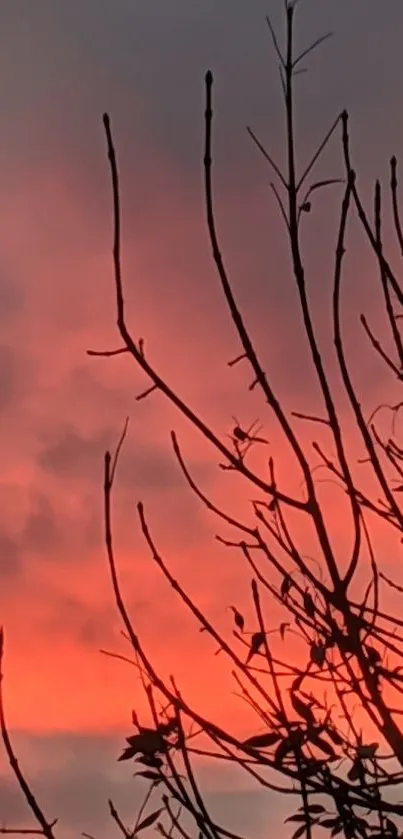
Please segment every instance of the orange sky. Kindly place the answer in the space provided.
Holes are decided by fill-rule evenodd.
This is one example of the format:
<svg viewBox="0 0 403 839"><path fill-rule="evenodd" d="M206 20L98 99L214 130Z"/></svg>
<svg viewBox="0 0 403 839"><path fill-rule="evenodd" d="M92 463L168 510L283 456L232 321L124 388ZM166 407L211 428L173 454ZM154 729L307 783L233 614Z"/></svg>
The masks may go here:
<svg viewBox="0 0 403 839"><path fill-rule="evenodd" d="M110 588L102 532L102 465L104 450L115 445L127 414L131 420L115 493L117 557L126 600L142 638L164 672L174 672L197 706L246 730L242 707L232 698L228 712L229 668L174 596L152 563L139 528L134 504L142 499L154 539L171 569L219 626L231 632L230 603L248 610L250 574L238 555L215 542L215 533L228 534L188 490L170 446L169 429L176 429L190 470L205 491L228 510L248 517L249 488L216 467L216 455L158 393L137 404L134 398L148 383L128 358L90 359L85 350L117 347L112 277L110 184L100 115L107 107L111 112L122 177L124 275L130 324L136 337L144 337L151 362L222 437L230 431L234 414L246 425L260 417L290 493L299 485L272 418L257 393L247 394L247 368L225 366L240 350L221 295L206 236L202 190L202 78L209 61L217 74L217 216L223 250L236 293L272 381L287 409L314 413L320 403L304 345L282 228L269 189L269 173L245 137L244 126L252 117L280 155L282 148L273 72L268 83L269 119L265 89L267 46L261 23L266 10L258 1L250 12L224 2L227 17L210 2L197 19L180 0L175 0L178 28L164 38L166 19L154 1L147 12L117 1L112 29L109 10L98 14L94 34L89 12L80 12L81 4L37 0L35 15L28 0L13 0L0 15L0 71L5 82L0 98L6 123L0 145L2 196L0 203L0 409L2 416L2 479L0 487L0 611L5 630L5 699L8 720L25 763L47 798L50 766L59 768L50 808L65 813L64 830L103 828L103 819L95 812L113 789L129 809L131 780L114 761L133 709L143 702L134 669L99 654L99 648L126 652ZM301 87L301 153L304 159L342 106L351 104L354 147L362 150L359 167L367 198L370 175L385 174L389 155L401 146L402 123L396 107L395 57L389 42L399 27L401 7L395 3L387 24L374 3L365 2L368 39L383 57L381 80L377 63L356 54L359 23L345 0L316 19L316 0L301 27L306 39L334 27L340 43L324 49ZM345 328L366 411L399 392L357 334L357 318L364 307L373 325L381 324L374 266L364 241L354 226L346 262ZM326 359L332 371L329 296L339 192L318 197L306 225L306 253L310 287ZM341 522L345 505L340 491L323 486L331 531L343 555L352 537ZM22 822L20 805L5 773L0 783L0 802L8 818ZM375 537L387 556L386 574L397 568L400 546L380 529ZM80 763L95 779L88 805L74 798ZM319 174L336 178L342 170L336 141ZM222 772L215 786L223 816L232 808L223 792L229 779ZM258 814L245 828L258 836L267 822ZM305 553L315 550L309 537L301 531ZM347 434L353 443L350 420L345 416Z"/></svg>

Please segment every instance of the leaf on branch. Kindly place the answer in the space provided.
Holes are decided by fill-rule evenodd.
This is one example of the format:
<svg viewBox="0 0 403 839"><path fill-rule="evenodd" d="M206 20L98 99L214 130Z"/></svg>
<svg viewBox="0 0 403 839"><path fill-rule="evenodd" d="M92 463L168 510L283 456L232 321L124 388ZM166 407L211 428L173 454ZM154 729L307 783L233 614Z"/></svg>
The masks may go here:
<svg viewBox="0 0 403 839"><path fill-rule="evenodd" d="M178 729L178 723L176 718L171 718L166 723L162 722L158 724L157 728L157 732L162 736L168 736L172 733Z"/></svg>
<svg viewBox="0 0 403 839"><path fill-rule="evenodd" d="M158 818L165 808L163 807L150 814L146 817L140 822L132 833L132 837L136 836L139 832L151 826Z"/></svg>
<svg viewBox="0 0 403 839"><path fill-rule="evenodd" d="M281 586L280 593L283 600L286 598L293 584L292 578L288 575L286 575L283 579Z"/></svg>
<svg viewBox="0 0 403 839"><path fill-rule="evenodd" d="M135 759L136 762L154 768L161 768L163 765L163 761L159 756L146 754L140 756Z"/></svg>
<svg viewBox="0 0 403 839"><path fill-rule="evenodd" d="M240 612L233 606L230 606L231 610L233 611L235 624L240 631L243 632L245 624L245 622L244 618Z"/></svg>
<svg viewBox="0 0 403 839"><path fill-rule="evenodd" d="M374 758L376 752L380 744L374 742L367 745L360 745L357 749L357 758L364 759L370 759Z"/></svg>
<svg viewBox="0 0 403 839"><path fill-rule="evenodd" d="M259 650L263 644L265 637L264 633L259 631L252 635L250 647L247 658L245 663L248 664L252 658Z"/></svg>
<svg viewBox="0 0 403 839"><path fill-rule="evenodd" d="M292 839L298 839L306 832L307 828L307 827L306 823L304 823L296 830L292 836Z"/></svg>
<svg viewBox="0 0 403 839"><path fill-rule="evenodd" d="M315 717L310 706L306 704L291 692L291 702L294 709L306 722L311 729L315 724Z"/></svg>
<svg viewBox="0 0 403 839"><path fill-rule="evenodd" d="M285 622L281 623L279 628L281 640L284 640L285 634L286 629L290 627L290 625L288 622Z"/></svg>
<svg viewBox="0 0 403 839"><path fill-rule="evenodd" d="M161 782L162 780L161 776L156 773L151 771L152 770L143 770L145 771L141 771L134 773L133 777L139 776L144 778L148 780L154 781L156 784Z"/></svg>
<svg viewBox="0 0 403 839"><path fill-rule="evenodd" d="M320 824L321 827L329 828L340 827L342 824L340 817L333 817L331 818L327 818L321 821Z"/></svg>
<svg viewBox="0 0 403 839"><path fill-rule="evenodd" d="M367 654L369 663L374 666L382 661L381 655L377 649L367 643L365 646L365 650Z"/></svg>
<svg viewBox="0 0 403 839"><path fill-rule="evenodd" d="M129 745L134 751L133 753L154 754L157 752L165 751L166 745L161 733L155 729L144 728L137 734L126 738Z"/></svg>
<svg viewBox="0 0 403 839"><path fill-rule="evenodd" d="M302 212L309 213L311 210L311 202L309 201L305 201L300 207L300 209Z"/></svg>
<svg viewBox="0 0 403 839"><path fill-rule="evenodd" d="M276 750L274 757L274 763L277 768L281 767L285 758L288 754L293 748L289 738L285 738L279 745Z"/></svg>
<svg viewBox="0 0 403 839"><path fill-rule="evenodd" d="M118 759L117 758L118 762L128 760L134 757L137 752L136 748L129 746L131 747L126 747Z"/></svg>
<svg viewBox="0 0 403 839"><path fill-rule="evenodd" d="M303 602L304 608L308 616L312 618L315 616L315 608L313 599L310 593L306 590L303 597Z"/></svg>
<svg viewBox="0 0 403 839"><path fill-rule="evenodd" d="M290 688L291 693L293 693L297 692L300 688L305 675L304 671L292 682L291 690Z"/></svg>
<svg viewBox="0 0 403 839"><path fill-rule="evenodd" d="M325 661L326 653L326 647L322 645L318 644L312 644L310 651L310 655L311 661L317 664L321 669L323 666Z"/></svg>
<svg viewBox="0 0 403 839"><path fill-rule="evenodd" d="M332 746L328 742L318 735L310 733L308 736L310 742L311 742L319 748L332 759L336 758L337 756Z"/></svg>
<svg viewBox="0 0 403 839"><path fill-rule="evenodd" d="M328 736L332 741L335 745L343 746L343 739L339 733L333 728L331 726L327 726L326 728L326 732Z"/></svg>
<svg viewBox="0 0 403 839"><path fill-rule="evenodd" d="M311 813L317 814L326 812L326 808L322 805L318 804L311 804L306 808L310 814ZM302 806L300 809L304 809Z"/></svg>
<svg viewBox="0 0 403 839"><path fill-rule="evenodd" d="M387 817L386 820L386 826L389 833L392 838L393 839L397 839L399 832L397 827L395 823L393 822Z"/></svg>
<svg viewBox="0 0 403 839"><path fill-rule="evenodd" d="M289 753L300 749L301 741L303 737L303 732L299 729L291 733L291 737L287 737L282 740L276 750L274 757L274 763L276 767L281 767L285 758Z"/></svg>
<svg viewBox="0 0 403 839"><path fill-rule="evenodd" d="M362 764L361 759L357 757L354 761L347 775L348 779L353 782L361 778L363 774L363 768Z"/></svg>
<svg viewBox="0 0 403 839"><path fill-rule="evenodd" d="M269 732L264 734L253 736L244 741L243 742L243 746L258 748L263 748L268 747L275 744L281 739L281 735L276 732Z"/></svg>
<svg viewBox="0 0 403 839"><path fill-rule="evenodd" d="M312 759L307 760L302 770L304 778L307 778L312 776L318 774L319 771L323 771L326 766L326 760L320 759Z"/></svg>
<svg viewBox="0 0 403 839"><path fill-rule="evenodd" d="M293 822L306 822L306 815L301 813L297 814L296 814L289 817L284 820L284 823Z"/></svg>

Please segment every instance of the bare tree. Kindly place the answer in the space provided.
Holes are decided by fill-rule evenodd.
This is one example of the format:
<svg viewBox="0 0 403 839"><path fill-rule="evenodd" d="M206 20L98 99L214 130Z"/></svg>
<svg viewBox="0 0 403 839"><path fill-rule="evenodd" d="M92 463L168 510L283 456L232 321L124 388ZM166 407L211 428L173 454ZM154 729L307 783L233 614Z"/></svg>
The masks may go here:
<svg viewBox="0 0 403 839"><path fill-rule="evenodd" d="M276 457L268 456L266 473L251 467L250 452L268 444L264 427L254 423L248 429L235 419L228 444L204 422L154 367L142 340L135 338L127 322L121 256L119 169L109 116L103 115L113 194L113 255L117 326L123 344L114 351L89 351L90 356L111 356L126 352L149 378L149 387L136 398L142 399L159 390L213 447L220 459L220 467L240 474L256 495L242 520L218 506L195 481L186 464L176 433L171 433L173 451L190 489L215 517L233 530L233 539L218 539L241 553L250 570L254 624L248 627L239 608L232 605L234 628L228 638L219 633L173 575L151 533L143 505L138 503L138 517L152 560L195 618L195 624L211 636L231 667L236 688L256 717L256 732L241 742L232 731L223 729L188 702L173 678L164 681L148 657L120 590L114 550L111 503L118 462L127 429L126 423L115 453L106 452L104 489L105 539L114 595L149 704L151 724L147 728L133 714L133 732L119 760L136 760L140 775L151 784L134 827L125 826L112 801L109 812L126 838L154 824L164 837L172 835L238 839L238 835L216 821L198 780L197 756L235 764L271 794L299 796L297 811L287 820L296 824L293 839L311 838L316 825L347 837L397 839L401 831L403 805L398 799L403 776L403 735L398 704L403 690L403 620L384 604L391 587L400 595L403 589L385 573L373 545L373 526L380 523L402 541L403 515L398 499L403 487L403 449L399 443L397 418L403 402L376 406L366 417L346 353L341 318L343 262L349 217L355 213L368 240L378 270L391 349L387 351L362 313L361 322L368 339L368 349L383 358L386 383L392 375L402 381L403 347L399 325L403 288L384 250L382 220L384 216L380 183L376 181L371 212L362 203L351 158L347 112L339 113L302 172L297 165L294 125L294 83L303 61L330 36L326 34L300 53L294 50L294 19L298 0L285 0L286 40L282 50L270 18L267 22L278 61L286 118L287 165L284 172L250 128L249 133L273 173L272 187L284 224L310 361L321 393L321 415L289 412L279 399L238 306L220 248L214 210L212 168L213 79L210 71L205 76L205 141L204 164L206 220L214 263L241 349L228 366L244 363L251 372L249 391L259 391L271 422L276 421L292 451L302 478L300 494L292 495L278 483ZM333 284L329 290L335 358L363 457L351 456L335 386L327 373L307 292L302 225L319 190L336 187L343 191L333 261ZM344 489L346 501L346 530L351 527L353 536L348 561L341 563L329 532L326 510L318 489L317 466ZM326 147L340 135L345 170L340 178L314 179L315 167ZM319 560L313 564L303 555L293 535L295 517L312 526ZM52 830L23 781L9 743L2 714L2 733L10 761L42 832L50 839ZM390 195L395 233L403 256L403 237L398 204L397 160L390 160ZM268 608L274 602L285 612L273 638L267 617ZM291 639L305 665L297 666L285 651ZM378 422L381 407L392 419L386 437ZM309 446L301 439L301 421L313 431ZM365 730L355 721L357 704L361 710ZM149 802L158 795L158 806L145 815ZM325 445L314 437L318 426L325 436Z"/></svg>

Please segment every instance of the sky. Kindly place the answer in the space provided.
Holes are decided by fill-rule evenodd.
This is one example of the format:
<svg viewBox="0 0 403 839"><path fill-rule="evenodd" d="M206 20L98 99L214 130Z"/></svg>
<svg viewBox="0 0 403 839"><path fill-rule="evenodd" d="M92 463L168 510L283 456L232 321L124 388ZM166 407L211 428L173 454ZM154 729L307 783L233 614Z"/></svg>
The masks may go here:
<svg viewBox="0 0 403 839"><path fill-rule="evenodd" d="M238 556L216 543L217 523L191 493L173 456L169 432L176 429L189 469L205 491L241 515L251 491L217 468L215 453L158 393L137 403L135 397L148 383L129 358L90 358L85 351L119 347L113 294L111 196L102 114L110 113L121 178L123 260L128 319L134 335L145 338L146 352L159 371L224 438L237 416L245 426L259 416L279 457L279 474L288 475L288 460L269 412L255 393L249 395L247 368L226 366L240 351L216 276L206 232L203 199L203 79L207 68L214 73L214 168L217 220L221 244L236 295L274 384L287 409L308 412L319 404L302 331L284 233L270 187L272 175L245 131L249 124L282 165L284 158L284 123L277 68L264 15L282 30L281 0L113 0L3 0L0 11L0 106L3 116L0 146L0 406L2 437L2 476L0 486L0 616L5 629L4 689L7 717L20 761L50 817L60 816L62 837L82 829L102 838L110 828L105 800L110 796L127 816L144 794L125 765L115 763L134 708L144 703L133 667L99 653L100 648L128 654L113 601L103 543L102 476L104 451L116 445L126 415L130 423L114 496L116 550L126 602L148 650L165 673L174 672L194 702L221 721L230 712L235 726L247 725L230 691L228 670L154 567L138 525L135 504L143 500L153 537L172 570L219 626L228 627L227 605L241 601L247 610L249 574ZM400 46L403 17L402 0L300 0L296 41L302 49L329 30L335 34L306 63L308 72L299 77L297 109L298 164L303 168L341 109L349 109L353 159L366 200L376 176L387 184L389 158L402 144ZM353 225L346 259L344 317L347 347L354 351L363 401L369 412L393 386L356 330L363 306L375 325L380 317L373 260L357 225ZM340 195L337 187L318 193L303 233L309 286L325 356L332 374L329 295ZM241 780L204 766L206 787L224 821L232 815L245 835L259 836L283 817L284 802L267 815L266 800ZM0 817L22 826L27 811L3 758L0 779ZM344 170L337 136L319 164L318 177L341 177ZM329 522L342 549L349 543L339 526L340 496L328 494Z"/></svg>

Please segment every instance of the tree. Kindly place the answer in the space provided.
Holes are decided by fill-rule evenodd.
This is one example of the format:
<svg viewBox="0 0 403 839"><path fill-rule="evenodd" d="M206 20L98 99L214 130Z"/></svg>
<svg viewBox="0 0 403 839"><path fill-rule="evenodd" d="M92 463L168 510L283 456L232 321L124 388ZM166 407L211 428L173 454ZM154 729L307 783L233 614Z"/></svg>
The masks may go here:
<svg viewBox="0 0 403 839"><path fill-rule="evenodd" d="M123 345L115 351L90 351L91 356L128 353L151 381L139 400L159 389L216 449L222 469L235 471L247 481L256 496L242 521L217 505L196 483L186 464L177 436L172 432L172 448L190 488L217 519L232 528L234 539L221 541L239 550L250 569L254 623L248 626L238 606L231 606L234 624L232 639L222 636L174 578L153 537L142 503L138 505L139 521L153 561L233 669L235 684L257 720L255 732L243 742L188 703L173 679L165 682L149 659L127 610L119 584L114 548L111 508L113 487L127 428L126 422L115 453L106 452L104 480L105 542L114 595L151 710L147 728L133 711L133 730L119 760L136 761L140 775L151 784L134 829L125 827L112 801L109 810L126 838L156 823L162 836L197 834L208 839L239 839L236 833L217 823L198 783L195 754L236 763L260 785L281 795L290 792L299 797L297 809L288 819L296 828L292 839L311 838L316 825L347 837L398 839L403 811L396 794L403 779L403 732L400 723L399 695L403 692L401 619L383 604L391 588L401 594L403 589L385 573L384 557L378 557L373 540L374 525L402 540L403 516L398 499L403 487L403 457L397 422L403 402L376 406L369 417L365 416L346 352L341 315L343 263L349 219L355 213L369 243L379 275L390 348L373 331L364 314L360 317L370 351L381 357L388 387L391 373L401 382L403 372L403 345L399 328L403 291L384 249L383 198L379 180L375 184L371 217L362 203L351 156L347 112L339 114L302 172L297 164L294 124L294 82L303 62L328 36L323 36L297 55L294 48L294 20L298 0L285 0L286 41L283 52L269 18L268 24L278 61L286 116L287 172L283 172L253 132L249 133L274 173L273 191L284 222L305 336L322 400L322 415L289 413L278 398L235 299L220 248L214 212L212 162L213 76L208 71L205 78L205 197L207 224L214 263L242 351L229 365L246 364L251 374L250 390L258 391L289 446L302 479L300 494L291 494L279 483L276 456L270 456L259 473L251 464L251 454L259 447L266 456L267 433L254 422L248 429L235 419L229 445L206 425L152 365L142 340L135 340L127 324L120 247L120 197L117 158L109 116L103 115L112 184L114 233L113 256L118 329ZM351 451L338 402L336 383L327 374L308 297L303 244L303 225L320 190L341 189L340 213L335 245L333 283L329 290L335 359L360 447ZM347 562L341 562L331 538L317 474L318 465L345 492L346 528L351 528L352 542ZM328 144L340 133L344 165L343 177L314 180L315 167ZM53 831L36 802L16 762L0 704L0 722L5 746L13 769L44 835L51 839ZM293 534L297 518L309 523L316 540L319 564L303 555ZM396 237L403 256L403 237L398 204L397 160L390 160L390 196ZM269 628L268 609L275 602L285 617L274 630ZM285 654L287 644L298 645L300 666ZM299 429L306 422L314 437L308 446ZM379 422L380 408L392 419L386 433ZM144 816L150 797L160 796L159 806ZM315 429L320 429L324 443L318 441ZM361 714L357 724L357 703Z"/></svg>

